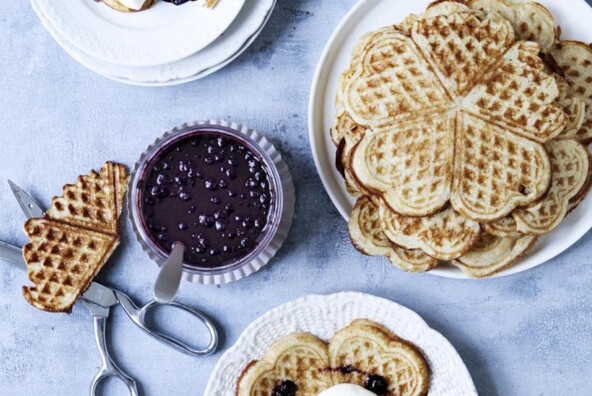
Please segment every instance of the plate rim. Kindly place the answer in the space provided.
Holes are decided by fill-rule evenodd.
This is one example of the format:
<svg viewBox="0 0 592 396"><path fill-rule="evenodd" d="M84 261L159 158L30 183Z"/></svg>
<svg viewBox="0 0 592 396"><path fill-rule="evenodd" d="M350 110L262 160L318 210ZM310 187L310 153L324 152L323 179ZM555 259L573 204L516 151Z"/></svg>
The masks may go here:
<svg viewBox="0 0 592 396"><path fill-rule="evenodd" d="M246 345L255 337L257 329L261 327L263 323L273 320L279 315L287 311L293 310L299 306L318 306L319 302L326 303L331 306L331 302L336 300L340 302L345 301L355 304L368 304L374 307L381 305L402 313L423 338L427 336L438 340L440 347L446 348L456 362L457 369L461 370L467 384L475 396L478 394L469 369L452 343L438 331L432 328L428 324L418 313L407 307L389 299L362 292L349 291L326 294L309 294L287 302L270 309L251 322L243 331L236 341L218 360L211 374L203 396L217 396L215 387L221 374L227 365L231 363L234 355L248 354ZM260 356L249 355L247 360L253 360ZM289 330L279 337L290 334Z"/></svg>
<svg viewBox="0 0 592 396"><path fill-rule="evenodd" d="M175 62L193 54L204 48L213 42L225 32L238 15L245 4L246 0L231 0L236 2L235 9L232 10L230 15L212 35L198 45L190 46L180 44L176 46L171 46L165 51L159 54L157 59L149 50L145 50L144 53L137 53L132 57L130 57L129 51L115 50L103 44L98 44L96 37L101 34L93 34L93 30L89 31L63 21L64 18L57 13L54 6L57 3L47 0L38 0L38 5L45 15L47 19L58 32L80 51L103 61L130 66L151 66ZM87 42L93 42L96 44L89 46L82 45ZM53 11L49 13L48 8L49 6ZM191 40L184 40L184 44ZM103 3L97 6L105 6ZM102 19L99 15L97 19ZM111 23L106 19L106 23Z"/></svg>
<svg viewBox="0 0 592 396"><path fill-rule="evenodd" d="M338 212L347 222L350 215L341 204L337 192L332 186L330 171L323 168L322 163L325 155L322 151L322 144L317 144L317 138L323 138L322 134L329 131L322 131L324 125L323 116L325 109L324 101L327 85L331 76L329 72L334 63L339 50L336 44L343 43L348 37L347 26L356 22L351 20L356 16L361 9L366 7L370 9L385 0L359 0L343 17L333 31L325 46L317 64L311 86L309 98L308 115L309 140L315 166L324 188ZM562 254L582 238L592 227L592 220L587 225L570 234L571 238L564 238L563 243L548 252L543 259L522 266L518 263L509 269L496 273L485 279L492 279L515 275L539 266ZM425 273L433 276L474 281L482 280L479 278L471 278L459 269L449 264L444 263L436 268ZM592 9L591 5L584 0L575 0L579 3L585 5L588 9ZM330 157L327 162L332 163Z"/></svg>
<svg viewBox="0 0 592 396"><path fill-rule="evenodd" d="M259 36L269 21L277 4L277 0L271 0L269 8L266 9L265 14L261 13L261 20L255 30L250 29L249 34L243 34L240 39L235 40L241 44L233 47L233 51L228 51L229 56L217 63L204 68L196 68L196 72L184 77L153 81L143 80L136 80L110 74L96 68L92 61L86 58L84 54L78 53L79 49L60 34L46 17L36 4L39 0L30 0L32 6L44 27L57 44L72 58L86 69L107 79L132 86L149 87L166 87L184 84L204 78L212 74L230 64L250 47ZM216 40L209 45L216 45ZM176 61L171 63L173 64L180 61Z"/></svg>

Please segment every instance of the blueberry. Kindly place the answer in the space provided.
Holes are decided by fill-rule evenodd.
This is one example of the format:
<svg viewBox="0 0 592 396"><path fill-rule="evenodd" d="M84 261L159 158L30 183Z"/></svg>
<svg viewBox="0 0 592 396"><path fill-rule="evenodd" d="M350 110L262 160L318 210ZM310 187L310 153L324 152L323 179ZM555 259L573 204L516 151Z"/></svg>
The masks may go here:
<svg viewBox="0 0 592 396"><path fill-rule="evenodd" d="M233 206L229 203L228 203L224 206L224 210L225 210L227 214L231 214L234 210Z"/></svg>
<svg viewBox="0 0 592 396"><path fill-rule="evenodd" d="M247 247L248 243L249 242L247 238L243 238L242 240L241 238L240 245L243 247Z"/></svg>
<svg viewBox="0 0 592 396"><path fill-rule="evenodd" d="M216 230L219 231L224 231L226 228L226 224L221 221L216 221L215 224Z"/></svg>
<svg viewBox="0 0 592 396"><path fill-rule="evenodd" d="M231 248L227 245L223 245L222 250L223 252L227 253L231 251Z"/></svg>
<svg viewBox="0 0 592 396"><path fill-rule="evenodd" d="M228 183L223 179L221 179L218 184L221 189L227 189L228 187Z"/></svg>
<svg viewBox="0 0 592 396"><path fill-rule="evenodd" d="M247 198L246 194L242 193L241 195L240 193L240 198L242 199L246 199Z"/></svg>
<svg viewBox="0 0 592 396"><path fill-rule="evenodd" d="M162 167L163 170L168 170L170 167L168 163L167 162L163 162Z"/></svg>
<svg viewBox="0 0 592 396"><path fill-rule="evenodd" d="M220 198L216 197L212 197L210 200L211 203L216 204L220 204L221 202Z"/></svg>
<svg viewBox="0 0 592 396"><path fill-rule="evenodd" d="M245 218L242 223L242 226L247 229L251 228L253 225L253 223L251 219L249 218Z"/></svg>
<svg viewBox="0 0 592 396"><path fill-rule="evenodd" d="M214 219L204 214L200 214L198 220L199 220L199 224L208 228L213 226L214 224Z"/></svg>
<svg viewBox="0 0 592 396"><path fill-rule="evenodd" d="M155 204L155 200L153 198L147 197L144 199L144 203L149 206L153 206Z"/></svg>
<svg viewBox="0 0 592 396"><path fill-rule="evenodd" d="M214 158L216 162L220 162L224 160L225 159L225 155L223 153L219 153L214 156Z"/></svg>
<svg viewBox="0 0 592 396"><path fill-rule="evenodd" d="M179 195L179 198L184 201L187 201L191 199L191 195L189 193L185 192L181 192Z"/></svg>
<svg viewBox="0 0 592 396"><path fill-rule="evenodd" d="M257 218L254 222L254 227L257 228L261 228L262 226L261 221L258 219Z"/></svg>
<svg viewBox="0 0 592 396"><path fill-rule="evenodd" d="M249 196L252 198L256 198L259 197L259 193L256 191L252 190L249 192Z"/></svg>
<svg viewBox="0 0 592 396"><path fill-rule="evenodd" d="M207 153L209 154L213 154L215 151L215 147L210 145L207 148Z"/></svg>
<svg viewBox="0 0 592 396"><path fill-rule="evenodd" d="M236 179L237 177L236 171L233 169L227 169L225 173L230 179Z"/></svg>
<svg viewBox="0 0 592 396"><path fill-rule="evenodd" d="M248 164L249 168L255 168L257 166L257 162L256 161L251 159L251 160L248 161Z"/></svg>
<svg viewBox="0 0 592 396"><path fill-rule="evenodd" d="M216 182L211 179L207 179L204 184L206 189L210 191L214 191L217 190L218 187Z"/></svg>
<svg viewBox="0 0 592 396"><path fill-rule="evenodd" d="M260 195L259 200L261 203L265 203L266 202L268 198L266 194L264 193Z"/></svg>
<svg viewBox="0 0 592 396"><path fill-rule="evenodd" d="M228 190L228 195L231 197L236 197L237 195L237 193L236 192L232 190Z"/></svg>
<svg viewBox="0 0 592 396"><path fill-rule="evenodd" d="M280 385L275 388L274 388L272 396L295 396L298 388L294 382L289 380L283 380Z"/></svg>
<svg viewBox="0 0 592 396"><path fill-rule="evenodd" d="M188 164L184 161L179 161L179 163L178 167L179 171L183 172L187 172L188 170Z"/></svg>
<svg viewBox="0 0 592 396"><path fill-rule="evenodd" d="M212 256L215 256L220 254L220 251L218 249L212 248L209 250L209 254Z"/></svg>
<svg viewBox="0 0 592 396"><path fill-rule="evenodd" d="M188 210L187 213L190 214L194 213L196 211L196 207L195 206L191 206Z"/></svg>
<svg viewBox="0 0 592 396"><path fill-rule="evenodd" d="M211 157L208 156L204 158L204 162L209 165L213 164L214 163L214 159Z"/></svg>
<svg viewBox="0 0 592 396"><path fill-rule="evenodd" d="M189 227L184 223L179 223L178 227L179 227L180 230L185 230Z"/></svg>
<svg viewBox="0 0 592 396"><path fill-rule="evenodd" d="M163 174L159 174L156 179L156 184L159 185L165 184L166 180L166 176Z"/></svg>
<svg viewBox="0 0 592 396"><path fill-rule="evenodd" d="M187 177L182 175L177 175L179 176L175 176L174 180L176 184L182 186L186 186L188 182L188 178Z"/></svg>
<svg viewBox="0 0 592 396"><path fill-rule="evenodd" d="M236 166L238 165L238 161L237 161L232 157L227 160L227 163L232 166Z"/></svg>
<svg viewBox="0 0 592 396"><path fill-rule="evenodd" d="M368 390L378 395L386 395L388 392L388 384L384 377L377 375L367 375L364 387Z"/></svg>
<svg viewBox="0 0 592 396"><path fill-rule="evenodd" d="M237 215L234 217L235 221L240 222L242 221L242 218L238 215Z"/></svg>
<svg viewBox="0 0 592 396"><path fill-rule="evenodd" d="M227 211L217 210L214 214L214 218L223 220L227 218L228 216L229 215L225 212Z"/></svg>

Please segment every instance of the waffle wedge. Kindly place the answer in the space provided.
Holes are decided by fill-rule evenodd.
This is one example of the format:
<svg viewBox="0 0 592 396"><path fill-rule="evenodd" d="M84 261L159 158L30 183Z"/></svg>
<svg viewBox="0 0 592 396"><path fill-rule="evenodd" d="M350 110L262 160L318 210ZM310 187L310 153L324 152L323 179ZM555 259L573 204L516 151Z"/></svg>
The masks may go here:
<svg viewBox="0 0 592 396"><path fill-rule="evenodd" d="M107 162L99 174L93 171L85 176L80 176L76 184L64 186L64 195L53 200L52 206L44 219L29 219L25 225L25 231L31 241L23 247L24 258L27 264L28 276L34 286L23 286L23 293L28 302L39 309L52 312L69 312L79 296L83 293L119 244L119 238L117 225L129 179L126 168L122 165Z"/></svg>
<svg viewBox="0 0 592 396"><path fill-rule="evenodd" d="M585 117L582 126L575 136L577 140L585 144L592 143L592 46L578 41L562 41L553 47L550 53L561 68L570 87L570 92L581 97L585 103Z"/></svg>
<svg viewBox="0 0 592 396"><path fill-rule="evenodd" d="M520 40L537 42L542 52L548 52L552 47L559 35L559 30L555 25L554 19L550 11L539 3L527 1L489 0L470 0L466 3L471 9L478 10L488 13L496 12L511 23L517 36Z"/></svg>
<svg viewBox="0 0 592 396"><path fill-rule="evenodd" d="M414 22L410 37L396 30L384 31L372 37L358 56L360 62L345 83L342 97L344 110L355 123L370 129L353 149L350 157L349 168L355 182L367 192L380 196L395 212L410 216L425 216L438 212L450 201L456 211L476 221L491 222L510 214L516 207L527 205L539 199L548 189L550 180L550 165L548 156L542 144L559 135L567 125L567 118L558 102L559 92L556 81L544 71L537 44L529 42L516 42L511 24L504 20L480 19L472 12L467 11L419 19Z"/></svg>
<svg viewBox="0 0 592 396"><path fill-rule="evenodd" d="M412 217L399 215L383 205L380 208L380 214L382 230L388 239L394 243L407 249L419 249L426 253L430 256L440 260L449 260L459 257L471 249L478 239L481 232L480 224L459 214L449 207L433 215L422 217Z"/></svg>
<svg viewBox="0 0 592 396"><path fill-rule="evenodd" d="M537 238L534 236L523 236L508 238L498 237L484 233L471 251L452 262L468 276L478 278L490 276L511 266L530 251L534 247Z"/></svg>
<svg viewBox="0 0 592 396"><path fill-rule="evenodd" d="M553 140L546 145L551 157L551 162L553 167L551 188L542 200L530 206L514 211L513 216L517 224L517 228L521 233L533 235L541 235L549 232L558 226L567 213L570 200L575 197L585 185L590 168L589 155L585 146L573 139Z"/></svg>
<svg viewBox="0 0 592 396"><path fill-rule="evenodd" d="M394 266L408 272L424 272L434 268L439 261L427 255L418 249L406 249L399 246L390 241L382 231L381 220L379 214L379 207L372 202L370 198L364 196L358 199L351 215L348 225L348 229L351 240L356 249L364 254L372 256L386 256Z"/></svg>
<svg viewBox="0 0 592 396"><path fill-rule="evenodd" d="M362 319L358 319L345 328L336 333L329 345L329 352L332 368L347 367L353 367L348 374L345 370L333 371L333 383L352 383L364 386L367 374L382 376L388 382L388 395L427 395L430 381L430 368L420 349L416 346L404 340L377 323Z"/></svg>
<svg viewBox="0 0 592 396"><path fill-rule="evenodd" d="M236 396L263 396L273 395L284 381L290 381L296 386L298 396L315 396L332 385L331 375L325 369L330 366L327 345L316 337L307 333L295 333L287 336L275 342L261 360L251 362L242 373L238 381Z"/></svg>
<svg viewBox="0 0 592 396"><path fill-rule="evenodd" d="M259 361L250 362L239 377L236 392L236 396L264 396L273 395L283 385L289 384L296 389L296 396L316 396L322 391L340 383L355 383L364 386L369 375L378 375L384 378L388 385L388 394L406 396L426 395L429 387L430 373L429 366L421 351L414 345L400 338L379 324L365 319L357 319L348 326L335 334L328 344L307 333L295 333L276 341Z"/></svg>

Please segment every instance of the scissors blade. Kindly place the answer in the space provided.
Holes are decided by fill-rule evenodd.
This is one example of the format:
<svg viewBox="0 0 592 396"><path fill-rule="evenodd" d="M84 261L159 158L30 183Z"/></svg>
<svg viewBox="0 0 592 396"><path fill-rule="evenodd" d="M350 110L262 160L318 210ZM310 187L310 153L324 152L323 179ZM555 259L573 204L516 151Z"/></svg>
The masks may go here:
<svg viewBox="0 0 592 396"><path fill-rule="evenodd" d="M0 261L5 261L24 271L28 270L22 253L22 249L16 246L0 241Z"/></svg>
<svg viewBox="0 0 592 396"><path fill-rule="evenodd" d="M36 201L20 187L10 180L7 180L15 197L21 208L28 218L35 218L44 217L44 212Z"/></svg>

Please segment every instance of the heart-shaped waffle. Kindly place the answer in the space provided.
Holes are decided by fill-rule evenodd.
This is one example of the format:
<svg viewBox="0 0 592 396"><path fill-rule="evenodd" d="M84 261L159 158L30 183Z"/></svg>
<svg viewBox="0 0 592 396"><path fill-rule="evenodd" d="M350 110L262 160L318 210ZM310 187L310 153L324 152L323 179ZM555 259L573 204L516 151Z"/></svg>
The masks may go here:
<svg viewBox="0 0 592 396"><path fill-rule="evenodd" d="M516 42L510 22L488 18L481 20L472 12L459 12L416 20L409 36L394 30L384 31L372 37L359 56L360 61L345 85L343 99L344 109L355 122L370 129L352 151L349 165L357 184L367 191L382 196L387 205L396 212L410 216L425 216L437 212L450 201L456 211L476 221L489 222L502 218L518 207L532 203L547 191L550 180L550 165L548 156L542 144L560 134L567 123L567 118L557 100L560 95L555 80L545 72L535 42Z"/></svg>
<svg viewBox="0 0 592 396"><path fill-rule="evenodd" d="M291 334L275 342L260 360L249 363L240 376L237 385L236 396L266 396L289 393L298 396L314 396L336 384L349 383L367 386L370 379L380 376L386 383L389 395L410 396L422 396L427 394L430 380L430 371L429 366L421 351L414 345L400 338L379 324L363 319L357 319L348 326L335 334L328 345L311 334L305 333ZM280 393L282 389L289 389L293 392Z"/></svg>
<svg viewBox="0 0 592 396"><path fill-rule="evenodd" d="M559 33L555 25L553 16L548 9L536 2L522 1L494 0L469 0L467 3L468 7L488 13L496 12L511 23L518 38L521 40L537 42L543 52L549 51L552 47Z"/></svg>
<svg viewBox="0 0 592 396"><path fill-rule="evenodd" d="M351 214L348 224L348 229L351 240L356 249L365 254L372 256L382 255L387 257L394 266L408 272L424 272L433 268L438 264L438 260L434 259L418 249L406 249L399 246L389 240L382 230L379 206L375 205L370 198L364 196L358 199Z"/></svg>
<svg viewBox="0 0 592 396"><path fill-rule="evenodd" d="M368 375L378 375L386 379L388 384L388 395L427 395L429 384L430 371L429 366L420 350L414 345L400 338L382 326L368 320L358 319L347 327L339 331L331 340L329 347L330 360L333 368L347 368L333 371L333 383L351 383L364 386Z"/></svg>
<svg viewBox="0 0 592 396"><path fill-rule="evenodd" d="M289 384L296 387L298 396L315 396L332 385L331 373L326 370L330 365L327 345L313 335L305 333L298 333L289 335L274 343L262 359L258 361L250 363L240 376L237 386L237 396L273 396L282 384Z"/></svg>
<svg viewBox="0 0 592 396"><path fill-rule="evenodd" d="M419 249L431 256L440 260L449 260L459 257L471 249L478 239L481 232L480 224L459 214L450 207L433 215L422 217L412 217L399 215L382 205L380 209L380 214L382 230L388 239L394 243L407 249Z"/></svg>

